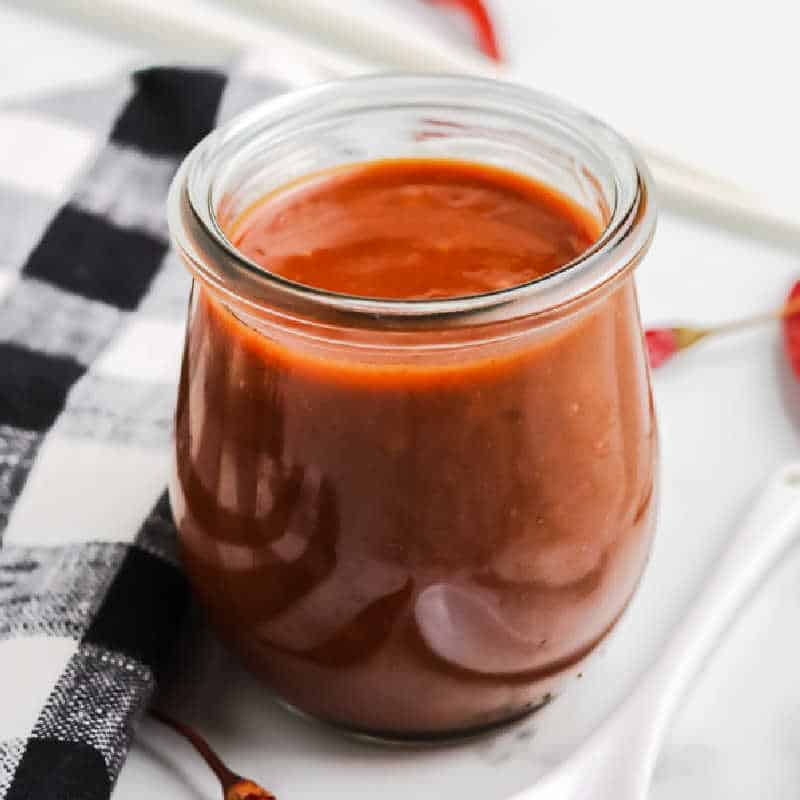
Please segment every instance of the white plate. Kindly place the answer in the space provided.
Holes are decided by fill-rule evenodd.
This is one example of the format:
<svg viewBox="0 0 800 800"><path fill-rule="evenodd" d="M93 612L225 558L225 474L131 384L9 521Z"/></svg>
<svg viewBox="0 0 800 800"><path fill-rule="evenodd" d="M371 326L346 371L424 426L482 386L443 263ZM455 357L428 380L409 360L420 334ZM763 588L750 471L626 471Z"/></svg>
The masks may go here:
<svg viewBox="0 0 800 800"><path fill-rule="evenodd" d="M542 712L497 735L460 745L430 749L390 749L352 741L322 726L295 717L273 703L259 686L211 640L204 641L203 652L185 665L177 694L181 717L206 734L235 770L261 781L283 800L379 797L383 800L428 800L457 797L502 800L530 784L547 769L562 760L623 697L691 599L760 483L775 466L800 452L792 414L800 415L800 388L787 376L776 326L703 346L661 369L654 378L662 447L662 489L660 522L653 555L638 595L613 636L563 695ZM679 318L713 321L777 306L800 269L796 255L664 214L654 248L640 269L639 280L644 319L650 321ZM115 800L138 800L158 787L162 796L183 800L217 796L213 781L198 758L170 733L150 721L144 723L116 790Z"/></svg>

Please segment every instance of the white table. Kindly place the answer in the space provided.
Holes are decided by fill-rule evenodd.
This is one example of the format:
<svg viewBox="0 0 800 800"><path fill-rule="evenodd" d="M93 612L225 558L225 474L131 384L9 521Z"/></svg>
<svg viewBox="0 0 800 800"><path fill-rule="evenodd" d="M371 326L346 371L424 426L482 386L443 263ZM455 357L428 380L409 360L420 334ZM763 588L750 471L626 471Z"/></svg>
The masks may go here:
<svg viewBox="0 0 800 800"><path fill-rule="evenodd" d="M591 109L624 130L765 191L798 209L800 114L795 110L799 69L795 40L798 20L794 5L772 0L757 5L675 2L658 6L627 0L588 4L534 0L494 0L510 57L529 80ZM779 463L798 454L800 393L783 368L776 329L767 329L701 349L654 376L663 447L663 509L655 551L637 607L638 636L654 635L674 622L681 602L660 608L658 587L669 575L682 601L691 599L759 482ZM655 800L794 798L800 796L800 642L800 555L788 558L739 620L687 698L666 743L651 792ZM713 321L778 305L792 277L800 277L800 253L708 227L669 210L663 212L656 244L638 274L644 320L680 317ZM309 733L331 760L310 765L301 753L285 753L276 762L279 742L307 724L266 708L254 683L216 649L197 664L196 685L183 688L188 698L205 698L205 706L186 711L241 771L258 776L270 787L303 786L283 797L326 797L326 769L338 759L352 759L356 750L322 730ZM178 48L147 37L120 39L50 14L47 2L0 6L0 99L103 77L131 66L167 59L220 60L226 53L185 44ZM182 800L217 796L202 766L169 734L146 721L120 780L115 797L126 800L158 794ZM364 797L381 777L368 763L364 769ZM481 751L488 761L502 759L503 738Z"/></svg>

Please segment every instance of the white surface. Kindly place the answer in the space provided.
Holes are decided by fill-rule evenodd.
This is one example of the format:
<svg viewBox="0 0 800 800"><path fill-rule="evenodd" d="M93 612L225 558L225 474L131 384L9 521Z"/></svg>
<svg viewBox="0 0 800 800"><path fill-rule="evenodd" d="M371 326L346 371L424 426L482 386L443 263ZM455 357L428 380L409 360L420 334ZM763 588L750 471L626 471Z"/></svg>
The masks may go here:
<svg viewBox="0 0 800 800"><path fill-rule="evenodd" d="M542 86L600 115L625 132L772 196L776 194L796 209L800 163L794 154L800 137L800 113L794 100L800 60L796 39L800 21L800 5L777 0L738 2L684 0L656 3L627 0L600 2L529 0L495 0L493 7L506 9L502 31L512 41L512 54L523 72Z"/></svg>
<svg viewBox="0 0 800 800"><path fill-rule="evenodd" d="M8 4L0 3L0 99L19 97L52 90L69 85L79 85L99 79L132 64L145 63L149 59L163 57L167 54L151 52L134 44L97 36L92 30L64 23L43 13L26 10L24 2ZM34 9L45 8L47 4L33 2L29 5Z"/></svg>
<svg viewBox="0 0 800 800"><path fill-rule="evenodd" d="M571 691L529 724L493 739L443 751L395 752L355 744L292 717L271 705L248 677L212 644L205 656L186 663L182 717L196 721L238 770L254 774L283 799L375 796L405 798L410 775L427 787L414 798L454 796L502 798L527 769L532 774L561 754L581 721L599 713L595 686L624 688L696 592L758 484L774 467L798 453L800 390L788 377L781 358L777 330L766 328L734 339L704 345L654 376L662 439L662 513L654 555L639 595L614 640ZM772 0L751 4L675 2L658 6L622 0L598 4L528 0L495 0L510 55L538 87L562 94L605 117L627 131L794 202L800 162L795 156L800 130L791 81L798 75L797 6ZM800 618L800 556L792 554L740 620L690 693L668 737L650 795L655 800L795 798L800 794L800 645L795 634ZM705 227L679 216L663 214L654 247L639 272L643 317L650 321L679 317L713 321L779 304L790 282L800 275L800 255ZM133 64L184 58L217 60L227 54L193 45L146 44L145 36L123 41L42 17L39 12L0 5L0 99L98 78ZM146 721L122 776L115 797L134 800L158 791L177 800L217 797L217 790L198 761L167 732ZM445 780L445 765L458 766L466 784L458 788ZM358 776L348 787L337 781L344 772ZM247 9L247 0L230 6Z"/></svg>

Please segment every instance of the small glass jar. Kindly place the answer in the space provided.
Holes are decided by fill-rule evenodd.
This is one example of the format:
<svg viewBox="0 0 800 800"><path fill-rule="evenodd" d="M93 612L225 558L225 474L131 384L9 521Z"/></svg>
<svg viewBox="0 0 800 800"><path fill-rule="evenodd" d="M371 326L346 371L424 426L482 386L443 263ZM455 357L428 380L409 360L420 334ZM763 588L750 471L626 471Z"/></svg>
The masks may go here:
<svg viewBox="0 0 800 800"><path fill-rule="evenodd" d="M655 212L648 173L626 141L598 120L530 89L471 78L397 75L361 78L328 84L270 100L211 134L189 154L172 185L168 213L173 239L194 277L176 417L174 475L170 489L187 569L217 631L274 692L295 708L359 733L391 738L428 739L474 733L519 717L546 701L615 625L632 596L646 562L654 525L657 436L633 273L654 232ZM245 259L226 238L224 227L266 193L328 167L389 157L454 158L504 167L550 184L595 215L604 228L599 240L571 264L531 283L478 296L419 301L350 297L292 283Z"/></svg>

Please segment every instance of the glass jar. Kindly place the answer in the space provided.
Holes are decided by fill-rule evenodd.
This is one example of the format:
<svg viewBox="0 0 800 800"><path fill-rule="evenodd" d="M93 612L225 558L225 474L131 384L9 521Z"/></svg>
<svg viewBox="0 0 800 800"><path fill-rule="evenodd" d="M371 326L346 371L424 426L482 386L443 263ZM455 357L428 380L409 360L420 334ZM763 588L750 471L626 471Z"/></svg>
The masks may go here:
<svg viewBox="0 0 800 800"><path fill-rule="evenodd" d="M218 632L270 688L293 707L356 732L391 738L427 739L473 733L516 718L546 702L614 626L628 603L644 568L654 527L656 428L633 273L654 232L655 212L648 173L626 141L598 120L530 89L471 78L397 75L362 78L327 84L268 101L210 135L191 152L174 180L169 202L171 236L194 277L176 417L174 474L171 497L188 573ZM267 193L324 168L388 157L445 157L501 166L548 183L590 211L604 225L600 240L571 264L531 283L479 296L418 301L353 298L292 283L247 260L228 242L223 227Z"/></svg>

